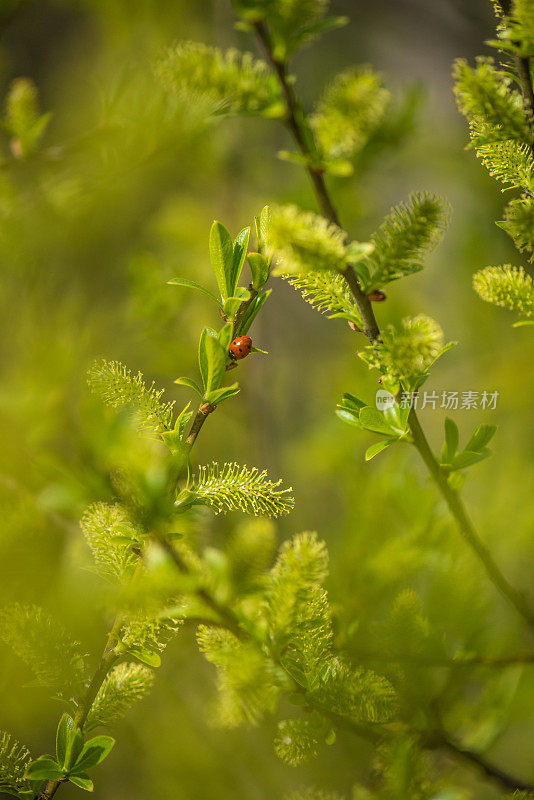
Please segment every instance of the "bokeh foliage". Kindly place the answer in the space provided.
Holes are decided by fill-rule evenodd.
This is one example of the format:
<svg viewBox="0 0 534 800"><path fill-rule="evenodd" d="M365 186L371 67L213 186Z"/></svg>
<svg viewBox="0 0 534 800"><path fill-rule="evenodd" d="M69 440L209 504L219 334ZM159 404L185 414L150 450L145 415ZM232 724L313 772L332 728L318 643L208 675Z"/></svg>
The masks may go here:
<svg viewBox="0 0 534 800"><path fill-rule="evenodd" d="M3 133L0 184L1 335L0 496L4 520L0 542L0 598L44 605L58 616L86 654L99 650L108 619L77 520L90 503L110 500L109 453L122 444L124 421L102 407L87 391L84 373L96 357L118 358L165 387L168 401L184 397L173 378L195 372L198 329L210 322L209 302L165 283L177 273L206 284L210 279L206 233L213 218L223 218L235 235L268 200L314 207L309 187L294 165L275 162L274 153L290 145L267 120L204 121L204 106L177 104L170 110L158 91L151 66L176 39L197 39L220 46L251 45L233 26L227 2L47 2L13 2L1 10L1 80L7 124ZM313 526L327 543L331 556L329 593L339 620L336 632L350 657L383 671L385 658L410 646L418 654L523 652L529 643L520 624L485 583L414 458L401 451L365 465L362 442L335 418L333 407L349 380L371 398L377 380L354 357L343 321L327 324L284 281L278 281L254 340L270 354L247 365L241 395L210 420L209 441L198 443L200 461L259 463L295 487L296 511L276 525L278 540ZM455 55L480 52L480 39L491 34L490 8L478 1L468 11L451 2L442 6L456 22L440 26L441 43L435 51L417 32L422 24L432 37L440 12L401 5L399 10L339 2L334 11L353 15L353 24L298 56L306 97L320 96L325 75L367 60L380 68L386 86L397 96L415 78L437 71L414 131L402 136L397 128L367 142L365 131L352 136L346 148L360 147L353 177L337 185L344 218L355 238L365 241L389 209L412 190L427 187L450 200L454 218L444 244L431 259L427 272L389 287L385 316L429 312L460 345L432 377L436 390L499 390L497 412L459 412L462 433L480 420L501 425L493 457L465 488L483 534L517 584L529 587L532 511L530 462L534 436L530 420L532 339L527 330L510 331L507 316L480 303L470 289L472 273L483 263L501 263L512 258L512 245L492 222L501 215L502 196L463 149L467 139L450 94L449 63ZM346 794L372 760L369 746L348 737L296 771L273 754L274 723L222 732L208 725L216 695L214 672L202 662L189 629L172 645L149 702L140 703L120 727L121 745L103 767L100 797L274 797L307 784ZM398 667L394 677L413 693L414 705L438 693L447 707L447 720L474 747L490 747L491 756L529 778L533 704L531 666L502 674L482 667L467 686L460 673ZM24 687L34 679L3 646L1 652L2 724L35 750L47 751L59 712L45 690ZM6 105L26 89L36 137L16 149L16 116ZM235 548L237 514L206 522L205 543ZM457 777L478 798L500 797L498 791L455 767ZM437 445L441 437L441 415L429 411L423 415ZM395 757L408 763L409 743ZM398 48L386 53L383 42L392 40ZM402 787L391 787L389 797L401 797ZM377 630L384 645L376 653Z"/></svg>

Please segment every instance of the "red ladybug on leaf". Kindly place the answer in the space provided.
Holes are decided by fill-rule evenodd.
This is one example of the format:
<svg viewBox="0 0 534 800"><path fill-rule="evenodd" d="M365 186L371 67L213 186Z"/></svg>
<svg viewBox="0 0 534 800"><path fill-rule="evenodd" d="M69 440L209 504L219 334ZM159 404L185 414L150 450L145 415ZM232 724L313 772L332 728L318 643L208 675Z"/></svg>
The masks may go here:
<svg viewBox="0 0 534 800"><path fill-rule="evenodd" d="M229 347L229 351L230 357L236 360L242 359L249 355L252 349L252 339L247 335L235 338L231 343Z"/></svg>

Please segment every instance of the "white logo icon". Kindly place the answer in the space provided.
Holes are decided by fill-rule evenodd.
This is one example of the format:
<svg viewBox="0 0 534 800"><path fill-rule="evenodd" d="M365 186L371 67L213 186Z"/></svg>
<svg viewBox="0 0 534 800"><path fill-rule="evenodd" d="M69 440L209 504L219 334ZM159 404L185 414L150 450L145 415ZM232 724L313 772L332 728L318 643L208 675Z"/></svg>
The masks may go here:
<svg viewBox="0 0 534 800"><path fill-rule="evenodd" d="M379 411L384 411L388 408L393 407L395 403L395 398L393 394L383 389L379 389L376 393L376 406Z"/></svg>

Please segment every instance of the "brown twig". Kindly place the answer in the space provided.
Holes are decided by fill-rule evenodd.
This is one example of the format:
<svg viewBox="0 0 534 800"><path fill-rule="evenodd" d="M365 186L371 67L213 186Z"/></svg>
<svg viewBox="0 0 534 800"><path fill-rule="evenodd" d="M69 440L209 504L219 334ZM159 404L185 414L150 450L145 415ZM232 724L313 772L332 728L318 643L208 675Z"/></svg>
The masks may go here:
<svg viewBox="0 0 534 800"><path fill-rule="evenodd" d="M186 443L190 450L195 442L198 435L208 416L216 410L216 406L208 403L202 403L199 408L194 418L188 435L186 439Z"/></svg>

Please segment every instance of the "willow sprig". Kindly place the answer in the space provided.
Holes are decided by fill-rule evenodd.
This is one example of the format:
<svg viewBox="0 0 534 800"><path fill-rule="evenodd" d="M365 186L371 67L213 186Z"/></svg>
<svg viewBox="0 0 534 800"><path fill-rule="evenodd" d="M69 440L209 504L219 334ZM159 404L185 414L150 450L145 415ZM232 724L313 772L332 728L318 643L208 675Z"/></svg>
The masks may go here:
<svg viewBox="0 0 534 800"><path fill-rule="evenodd" d="M206 466L199 466L198 475L190 489L194 497L194 503L210 506L216 513L238 510L256 516L278 517L287 515L294 506L294 498L289 495L291 488L280 489L282 479L274 482L268 478L266 470L261 471L255 467L250 468L233 463L218 464L214 462Z"/></svg>

